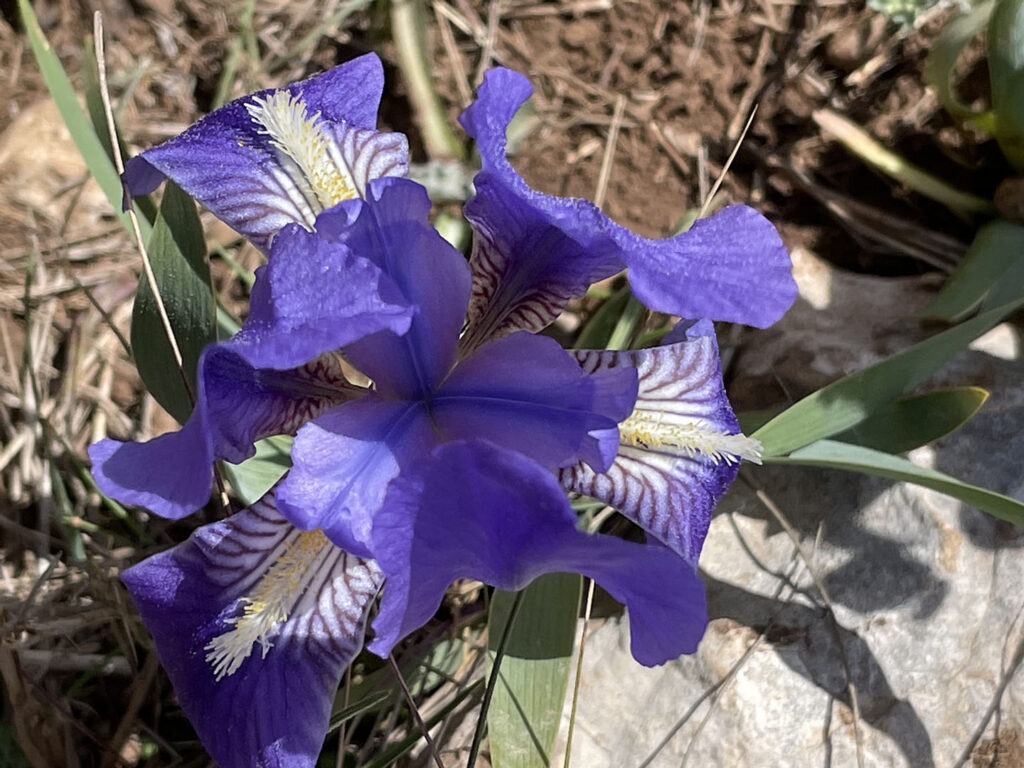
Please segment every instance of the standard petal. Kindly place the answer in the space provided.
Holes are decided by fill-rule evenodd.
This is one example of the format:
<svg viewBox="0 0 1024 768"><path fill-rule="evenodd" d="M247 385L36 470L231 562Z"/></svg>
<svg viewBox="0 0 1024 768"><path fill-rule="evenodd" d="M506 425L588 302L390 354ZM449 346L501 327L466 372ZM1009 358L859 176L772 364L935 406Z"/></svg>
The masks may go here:
<svg viewBox="0 0 1024 768"><path fill-rule="evenodd" d="M487 72L476 102L461 116L461 123L480 148L484 168L474 181L480 193L465 209L480 238L474 261L474 311L468 337L474 344L518 327L534 330L552 320L567 298L587 290L583 280L606 276L626 266L635 294L652 309L677 315L741 322L764 328L779 318L796 298L788 253L771 224L746 207L730 208L672 239L655 241L639 237L615 224L588 201L547 196L530 189L505 158L507 126L518 109L533 92L526 78L505 68Z"/></svg>
<svg viewBox="0 0 1024 768"><path fill-rule="evenodd" d="M583 371L555 340L520 332L487 344L459 364L431 401L431 412L438 429L445 439L484 439L525 454L551 470L581 460L600 470L606 469L616 454L618 439L617 425L632 411L636 396L636 378L633 369L603 370L595 376Z"/></svg>
<svg viewBox="0 0 1024 768"><path fill-rule="evenodd" d="M561 470L559 477L566 488L607 502L695 565L710 523L713 508L735 480L741 458L757 459L758 444L742 435L728 400L722 380L717 345L710 324L703 322L690 328L688 341L645 350L623 352L605 351L578 351L574 353L584 371L595 372L608 369L635 368L639 379L639 391L634 412L620 426L620 444L617 457L607 472L597 473L583 464Z"/></svg>
<svg viewBox="0 0 1024 768"><path fill-rule="evenodd" d="M337 545L362 557L370 554L370 532L373 518L383 503L388 485L397 476L429 455L437 440L426 409L420 403L386 400L372 394L328 412L299 431L292 449L293 467L280 487L279 498L282 512L293 524L305 530L320 529Z"/></svg>
<svg viewBox="0 0 1024 768"><path fill-rule="evenodd" d="M123 175L127 196L148 194L167 176L260 248L266 249L274 235L287 223L298 223L312 230L319 211L363 193L370 178L382 175L407 175L407 140L399 134L382 134L373 130L383 82L382 66L375 55L366 55L318 76L278 90L267 90L241 98L207 116L179 136L130 160Z"/></svg>
<svg viewBox="0 0 1024 768"><path fill-rule="evenodd" d="M387 580L370 650L384 656L403 637L428 621L439 605L447 587L455 580L469 577L506 590L521 589L539 575L555 572L579 573L593 578L628 608L633 656L644 665L656 665L695 650L707 623L704 589L692 566L661 545L641 545L606 536L590 536L576 529L576 519L554 477L526 457L483 442L442 445L418 475L398 478L373 526L374 551Z"/></svg>
<svg viewBox="0 0 1024 768"><path fill-rule="evenodd" d="M373 379L378 390L390 396L417 399L428 395L448 372L455 361L458 335L463 323L470 290L470 273L463 256L442 238L429 223L430 202L425 189L414 182L402 179L384 179L372 183L366 200L352 201L322 215L317 223L318 231L344 243L356 254L373 262L397 286L401 296L418 310L408 332L400 338L391 333L381 333L345 348L345 354L354 365Z"/></svg>
<svg viewBox="0 0 1024 768"><path fill-rule="evenodd" d="M255 367L284 369L296 367L326 352L334 351L363 337L385 330L400 335L406 332L416 310L401 295L389 277L367 259L356 256L343 244L328 241L295 225L289 225L275 238L269 263L259 269L252 295L250 315L243 329L231 342L233 350Z"/></svg>
<svg viewBox="0 0 1024 768"><path fill-rule="evenodd" d="M336 357L327 355L292 370L283 371L255 369L226 342L208 347L200 360L198 401L189 420L181 430L143 443L126 443L104 439L90 448L93 474L101 491L123 503L143 506L160 516L178 519L200 508L209 500L215 459L238 463L255 454L254 442L267 436L293 433L303 424L350 397L353 389L344 378Z"/></svg>
<svg viewBox="0 0 1024 768"><path fill-rule="evenodd" d="M362 647L367 608L381 585L378 567L335 548L318 532L299 532L277 513L271 496L222 522L198 529L187 542L142 562L122 574L149 632L181 703L206 749L221 768L314 768L328 727L332 703L343 671Z"/></svg>

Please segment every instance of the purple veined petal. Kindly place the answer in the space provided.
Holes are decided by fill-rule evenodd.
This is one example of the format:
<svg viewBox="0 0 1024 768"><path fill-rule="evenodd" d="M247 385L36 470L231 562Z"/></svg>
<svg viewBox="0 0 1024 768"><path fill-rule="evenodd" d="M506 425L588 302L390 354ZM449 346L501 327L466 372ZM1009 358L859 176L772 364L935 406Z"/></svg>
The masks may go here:
<svg viewBox="0 0 1024 768"><path fill-rule="evenodd" d="M599 279L627 266L634 293L651 309L677 315L733 321L764 327L779 319L797 297L787 252L773 226L750 208L730 207L712 218L699 221L687 232L666 240L643 239L618 226L588 201L546 196L529 188L506 159L506 128L517 110L533 93L526 77L501 67L487 73L476 102L461 116L461 123L480 148L484 168L475 180L479 195L466 205L466 214L480 238L475 250L473 326L467 333L470 346L518 327L534 330L554 318L567 296L577 296L587 289L584 279Z"/></svg>
<svg viewBox="0 0 1024 768"><path fill-rule="evenodd" d="M343 244L326 240L295 225L287 225L274 240L269 263L258 270L252 295L250 315L241 331L231 342L233 350L255 367L283 369L293 368L326 352L334 351L363 337L386 330L399 335L406 332L416 311L401 295L391 279L371 262L354 254Z"/></svg>
<svg viewBox="0 0 1024 768"><path fill-rule="evenodd" d="M270 435L294 433L300 426L326 410L350 398L354 388L345 379L336 355L325 355L305 365L286 371L256 369L231 349L231 341L207 347L200 360L198 401L190 418L180 431L164 435L144 443L126 443L108 439L91 446L92 473L101 491L122 503L143 506L163 517L178 519L198 510L209 501L213 477L213 462L222 459L236 464L255 454L255 442Z"/></svg>
<svg viewBox="0 0 1024 768"><path fill-rule="evenodd" d="M583 464L561 470L558 476L566 489L591 496L613 506L695 566L710 523L713 508L735 480L741 459L759 461L759 443L742 435L725 393L713 327L705 321L675 335L690 340L657 348L625 352L603 351L578 351L574 353L585 371L635 367L640 382L635 411L620 426L620 444L617 456L608 471L599 474Z"/></svg>
<svg viewBox="0 0 1024 768"><path fill-rule="evenodd" d="M410 180L390 178L374 181L365 200L351 201L321 215L316 227L323 236L340 240L354 253L371 261L394 282L405 301L418 309L407 334L400 337L384 332L345 347L346 357L360 370L370 377L379 391L389 396L416 399L427 396L450 370L456 358L458 335L463 323L470 290L471 278L464 257L440 236L429 223L430 201L424 188Z"/></svg>
<svg viewBox="0 0 1024 768"><path fill-rule="evenodd" d="M314 768L324 740L333 702L342 673L362 647L367 610L382 583L378 567L333 547L320 532L299 532L276 512L272 492L262 501L224 521L198 529L187 542L144 561L122 573L184 710L208 752L221 768Z"/></svg>
<svg viewBox="0 0 1024 768"><path fill-rule="evenodd" d="M408 175L408 146L404 136L373 131L383 82L382 65L375 55L366 55L313 78L276 90L268 90L245 96L208 115L179 136L145 152L128 162L123 179L127 198L150 193L168 176L230 226L266 251L273 236L287 223L298 223L312 230L319 211L363 193L370 179L380 175Z"/></svg>
<svg viewBox="0 0 1024 768"><path fill-rule="evenodd" d="M539 575L556 572L580 573L593 578L629 609L632 655L645 666L659 664L695 650L707 624L705 590L693 567L663 546L631 543L607 536L590 536L576 529L576 518L555 478L525 456L480 441L448 443L438 448L419 473L396 479L373 525L374 552L387 579L369 650L385 657L400 639L426 622L436 611L448 586L456 579L472 578L508 591L522 588Z"/></svg>
<svg viewBox="0 0 1024 768"><path fill-rule="evenodd" d="M281 511L293 524L304 530L321 529L337 545L360 556L369 556L372 519L383 503L389 483L401 473L426 458L438 441L423 404L383 399L373 393L328 412L299 431L292 449L293 468L282 482L278 495Z"/></svg>
<svg viewBox="0 0 1024 768"><path fill-rule="evenodd" d="M601 471L609 466L618 448L618 424L632 411L636 397L636 373L630 368L603 370L594 376L581 370L572 357L553 339L519 332L484 345L472 356L461 361L431 401L431 413L439 431L448 440L485 439L509 449L522 452L550 470L582 460Z"/></svg>

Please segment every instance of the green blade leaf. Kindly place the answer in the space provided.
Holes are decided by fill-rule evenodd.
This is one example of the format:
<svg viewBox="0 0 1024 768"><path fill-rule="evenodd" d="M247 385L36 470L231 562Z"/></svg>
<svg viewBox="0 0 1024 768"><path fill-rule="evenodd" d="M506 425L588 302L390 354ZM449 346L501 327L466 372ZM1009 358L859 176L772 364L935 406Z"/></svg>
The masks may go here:
<svg viewBox="0 0 1024 768"><path fill-rule="evenodd" d="M836 435L858 424L902 394L922 383L952 356L1024 303L1020 300L994 309L936 335L873 366L843 378L804 398L771 420L752 435L762 443L765 457L782 456L819 440Z"/></svg>
<svg viewBox="0 0 1024 768"><path fill-rule="evenodd" d="M987 303L993 307L1016 299L1024 294L1024 275L1015 275L1014 267L1024 264L1024 226L1003 220L995 220L980 227L964 259L940 292L921 313L922 317L955 322L976 308L998 287L1001 296L1008 297L1003 301Z"/></svg>
<svg viewBox="0 0 1024 768"><path fill-rule="evenodd" d="M998 0L989 21L988 34L988 60L993 109L996 119L996 138L1006 158L1017 171L1024 172L1024 0Z"/></svg>
<svg viewBox="0 0 1024 768"><path fill-rule="evenodd" d="M965 483L938 471L918 466L906 459L863 447L830 440L822 440L792 453L786 457L765 458L765 464L798 465L820 467L852 471L920 485L953 497L989 514L1018 526L1024 526L1024 504L1007 496Z"/></svg>
<svg viewBox="0 0 1024 768"><path fill-rule="evenodd" d="M134 305L131 330L131 345L140 376L157 401L180 423L186 421L192 409L190 393L194 396L197 365L203 348L216 340L216 312L204 237L194 201L172 183L168 181L148 246L148 252L156 283L182 357L183 372L179 370L150 286L145 277L141 277Z"/></svg>
<svg viewBox="0 0 1024 768"><path fill-rule="evenodd" d="M567 574L551 574L539 578L526 588L516 621L512 628L488 715L488 728L492 765L496 768L547 768L558 729L568 683L581 593L581 580L579 576ZM495 591L488 625L492 651L501 636L513 602L514 594Z"/></svg>
<svg viewBox="0 0 1024 768"><path fill-rule="evenodd" d="M50 94L53 98L74 142L92 175L104 193L126 229L131 233L132 229L126 214L121 213L122 187L120 179L89 119L83 111L73 88L58 58L43 33L29 0L18 0L19 9L32 50ZM144 238L148 237L150 225L144 218L140 218L139 224Z"/></svg>
<svg viewBox="0 0 1024 768"><path fill-rule="evenodd" d="M973 417L989 398L989 392L977 387L960 387L939 390L894 401L876 412L872 416L851 429L837 436L837 440L893 454L904 453L934 441L955 431Z"/></svg>
<svg viewBox="0 0 1024 768"><path fill-rule="evenodd" d="M285 435L265 439L256 443L256 455L238 465L221 462L221 469L231 485L234 495L247 506L253 504L265 495L290 468L292 464L290 455L293 437Z"/></svg>
<svg viewBox="0 0 1024 768"><path fill-rule="evenodd" d="M926 61L924 75L926 82L934 88L942 105L956 118L971 123L981 130L991 134L995 128L992 112L977 112L961 101L954 86L954 74L955 66L962 52L982 30L993 13L994 0L986 0L975 5L970 12L954 19L947 24L936 39Z"/></svg>

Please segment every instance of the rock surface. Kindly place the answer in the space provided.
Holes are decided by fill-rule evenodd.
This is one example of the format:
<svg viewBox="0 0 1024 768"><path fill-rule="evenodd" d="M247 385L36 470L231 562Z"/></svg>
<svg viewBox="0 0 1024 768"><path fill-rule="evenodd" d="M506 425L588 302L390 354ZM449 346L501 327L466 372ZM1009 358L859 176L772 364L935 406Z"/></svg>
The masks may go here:
<svg viewBox="0 0 1024 768"><path fill-rule="evenodd" d="M852 474L790 467L750 468L744 473L782 512L800 542L800 549L743 480L720 506L701 559L713 621L697 654L655 669L643 669L629 657L627 623L612 619L593 627L587 644L573 750L575 766L720 766L762 768L817 766L1024 766L1024 675L1014 674L1024 638L1024 562L1021 531L931 490ZM931 295L926 283L836 274L805 254L797 261L803 299L780 324L739 354L739 373L819 386L919 340L930 333L907 317ZM976 384L993 393L983 411L959 432L911 454L912 460L997 491L1024 499L1024 397L1018 333L1006 324L956 357L931 385Z"/></svg>

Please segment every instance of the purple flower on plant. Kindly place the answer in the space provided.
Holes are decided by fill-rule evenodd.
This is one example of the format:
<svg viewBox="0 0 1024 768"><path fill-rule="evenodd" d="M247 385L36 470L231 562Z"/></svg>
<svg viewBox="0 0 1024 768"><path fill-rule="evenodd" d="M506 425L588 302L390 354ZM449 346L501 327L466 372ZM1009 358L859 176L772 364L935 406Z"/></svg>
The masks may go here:
<svg viewBox="0 0 1024 768"><path fill-rule="evenodd" d="M125 178L136 194L156 186L152 168L170 176L270 252L269 264L258 273L249 319L237 337L208 349L200 363L197 409L181 431L140 445L104 441L91 449L97 481L108 494L173 518L188 514L208 501L214 460L242 461L265 435L297 432L289 475L262 501L123 574L183 704L211 755L224 766L312 766L320 749L340 675L361 647L367 609L384 585L370 649L382 656L433 615L452 580L471 577L504 589L519 589L544 572L576 572L592 577L629 608L633 655L644 664L658 664L695 649L706 624L703 588L694 570L713 506L734 480L740 458L757 459L757 444L741 435L726 398L711 323L682 324L669 345L639 352L567 352L538 332L594 281L628 267L637 294L661 310L766 324L786 310L793 296L787 256L771 226L748 209L731 209L685 236L666 241L645 241L618 228L587 203L542 196L527 187L504 158L504 128L527 93L521 75L493 72L463 122L481 146L485 164L467 212L478 237L471 266L428 225L429 200L418 185L371 170L340 199L317 196L313 159L303 167L281 136L338 135L330 120L371 132L373 116L359 103L334 110L329 91L348 72L377 70L364 58L291 89L235 102L168 144L166 157L151 149ZM658 540L644 545L579 532L563 487L612 503ZM198 157L224 144L224 135L254 137L238 105L271 134L257 153L240 155L208 180ZM277 203L263 184L259 205L241 206L245 162L262 164L254 177L292 180ZM372 379L372 390L354 386L342 374L341 357ZM292 132L272 131L263 106L293 117ZM298 188L307 207L277 204ZM659 271L675 278L680 285L657 286ZM319 143L309 158L332 152Z"/></svg>

